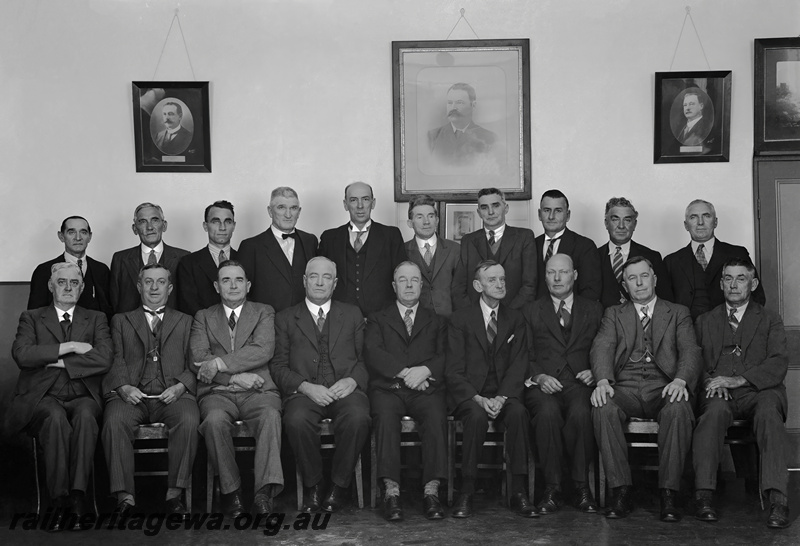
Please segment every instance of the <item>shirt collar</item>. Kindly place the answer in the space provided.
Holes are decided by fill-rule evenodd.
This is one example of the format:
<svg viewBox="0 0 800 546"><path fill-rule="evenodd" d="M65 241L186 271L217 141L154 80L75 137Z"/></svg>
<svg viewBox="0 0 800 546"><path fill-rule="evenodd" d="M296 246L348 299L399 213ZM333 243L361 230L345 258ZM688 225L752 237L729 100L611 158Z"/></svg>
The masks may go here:
<svg viewBox="0 0 800 546"><path fill-rule="evenodd" d="M700 244L704 244L704 252L708 255L713 254L713 250L715 242L715 236L710 239L702 243L692 240L691 243L692 250L695 255Z"/></svg>
<svg viewBox="0 0 800 546"><path fill-rule="evenodd" d="M504 224L498 227L493 229L495 238L498 239L502 237L505 229L506 228L506 224L504 222ZM485 234L487 238L488 239L490 235L489 234L490 229L484 228Z"/></svg>
<svg viewBox="0 0 800 546"><path fill-rule="evenodd" d="M407 309L411 309L412 313L411 314L412 320L416 318L417 311L419 306L419 301L413 306L409 308L402 304L396 300L396 304L399 312L400 312L401 317L404 317Z"/></svg>
<svg viewBox="0 0 800 546"><path fill-rule="evenodd" d="M624 244L618 245L612 241L609 241L608 246L609 251L609 255L613 257L614 254L616 254L616 247L619 246L621 250L621 253L625 256L629 256L630 252L631 241L630 240Z"/></svg>
<svg viewBox="0 0 800 546"><path fill-rule="evenodd" d="M161 256L164 250L164 244L162 240L153 249L149 247L143 243L140 244L140 251L143 256L148 257L152 249L153 250L156 252L156 256L159 257ZM145 258L144 262L147 263L147 259Z"/></svg>
<svg viewBox="0 0 800 546"><path fill-rule="evenodd" d="M70 320L74 320L74 316L75 306L73 306L67 310L66 311L62 310L57 307L54 306L55 309L57 313L59 323L60 322L61 322L65 313L69 313L70 319Z"/></svg>
<svg viewBox="0 0 800 546"><path fill-rule="evenodd" d="M360 230L351 222L348 223L350 231L353 233L356 233L360 231L364 232L369 230L373 221L370 218L366 223L363 228L363 229Z"/></svg>
<svg viewBox="0 0 800 546"><path fill-rule="evenodd" d="M226 317L230 317L231 310L232 311L233 311L238 322L239 317L240 317L243 306L243 302L241 305L234 309L229 307L224 304L222 304L224 311L224 313Z"/></svg>
<svg viewBox="0 0 800 546"><path fill-rule="evenodd" d="M284 238L283 236L284 232L280 230L273 225L271 225L270 228L277 241L280 243L291 240L291 238ZM292 229L289 233L294 233L296 229Z"/></svg>
<svg viewBox="0 0 800 546"><path fill-rule="evenodd" d="M496 320L499 320L499 305L495 308L490 308L482 298L479 298L480 307L484 318L484 322L488 323L490 319L492 310L496 312Z"/></svg>
<svg viewBox="0 0 800 546"><path fill-rule="evenodd" d="M563 301L567 310L571 312L573 306L574 298L574 292L569 294L566 298L562 299L555 297L551 295L551 299L554 306L557 311L560 307L561 301Z"/></svg>
<svg viewBox="0 0 800 546"><path fill-rule="evenodd" d="M640 318L643 314L642 309L647 308L648 317L652 318L655 305L656 305L657 297L654 297L651 301L646 304L642 305L637 303L633 303Z"/></svg>
<svg viewBox="0 0 800 546"><path fill-rule="evenodd" d="M749 304L749 299L748 302L735 309L736 309L735 315L739 321L741 321L746 310ZM726 303L727 316L730 316L731 311L732 307Z"/></svg>
<svg viewBox="0 0 800 546"><path fill-rule="evenodd" d="M692 120L687 122L686 126L687 130L692 128L701 120L703 116L702 115Z"/></svg>
<svg viewBox="0 0 800 546"><path fill-rule="evenodd" d="M309 311L315 319L315 321L319 314L319 310L321 307L326 318L329 313L331 305L331 300L326 301L322 306L313 303L306 297L305 303Z"/></svg>
<svg viewBox="0 0 800 546"><path fill-rule="evenodd" d="M424 251L425 243L429 244L431 251L435 247L437 242L437 237L435 233L428 239L422 239L415 235L416 243L422 254Z"/></svg>
<svg viewBox="0 0 800 546"><path fill-rule="evenodd" d="M545 238L545 243L552 239L557 239L561 237L562 237L566 230L566 228L564 228L552 237L548 236L545 232L544 236Z"/></svg>
<svg viewBox="0 0 800 546"><path fill-rule="evenodd" d="M78 264L77 263L78 259L81 259L84 266L87 262L87 257L86 253L82 258L78 258L71 254L65 251L63 255L64 257L65 262Z"/></svg>
<svg viewBox="0 0 800 546"><path fill-rule="evenodd" d="M167 134L173 135L174 134L178 132L181 128L181 124L180 124L173 129L166 128Z"/></svg>
<svg viewBox="0 0 800 546"><path fill-rule="evenodd" d="M464 129L459 129L454 126L455 125L451 123L451 127L453 131L454 135L455 134L459 132L464 133L469 129L473 122L469 122L467 126L464 127Z"/></svg>
<svg viewBox="0 0 800 546"><path fill-rule="evenodd" d="M231 257L231 245L229 244L221 248L209 242L208 248L215 260L218 260L220 252L224 251L228 259L232 258Z"/></svg>

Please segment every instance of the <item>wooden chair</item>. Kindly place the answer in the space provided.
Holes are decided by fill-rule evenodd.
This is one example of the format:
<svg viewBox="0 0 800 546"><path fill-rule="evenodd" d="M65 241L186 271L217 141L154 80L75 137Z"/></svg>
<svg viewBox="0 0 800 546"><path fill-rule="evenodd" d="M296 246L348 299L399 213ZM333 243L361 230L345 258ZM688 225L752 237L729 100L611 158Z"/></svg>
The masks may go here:
<svg viewBox="0 0 800 546"><path fill-rule="evenodd" d="M235 421L231 433L233 439L235 452L255 452L254 437L250 432L246 424L242 421ZM218 501L220 492L219 487L219 483L210 455L207 459L206 494L206 511L211 514L215 498ZM253 440L252 444L247 440Z"/></svg>
<svg viewBox="0 0 800 546"><path fill-rule="evenodd" d="M370 434L371 440L370 444L371 448L370 454L371 466L370 486L371 498L370 504L372 508L376 507L377 503L380 499L380 494L377 479L377 457L375 433L374 428ZM409 416L403 416L401 419L401 442L399 447L414 447L423 445L420 438L403 440L403 436L407 436L413 434L418 434L419 432L417 423Z"/></svg>
<svg viewBox="0 0 800 546"><path fill-rule="evenodd" d="M39 476L40 468L38 455L39 445L36 437L32 437L32 447L34 467L34 475L36 490L36 514L38 517L41 513L42 497L42 488L45 487L46 479ZM93 511L95 515L98 515L98 511L96 499L94 468L94 464L93 463L89 481L91 490L86 492L87 494L91 493Z"/></svg>
<svg viewBox="0 0 800 546"><path fill-rule="evenodd" d="M166 444L168 439L168 430L164 423L152 423L139 425L134 432L134 456L141 454L168 454L168 448ZM192 512L192 478L190 475L189 480L189 484L185 491L187 511ZM168 470L152 471L135 471L133 476L168 476Z"/></svg>
<svg viewBox="0 0 800 546"><path fill-rule="evenodd" d="M748 420L734 420L727 432L724 443L729 446L745 446L749 447L747 466L745 477L746 482L752 478L752 473L755 472L757 476L756 480L761 508L764 511L764 503L760 470L760 458L755 436L752 426L752 421Z"/></svg>

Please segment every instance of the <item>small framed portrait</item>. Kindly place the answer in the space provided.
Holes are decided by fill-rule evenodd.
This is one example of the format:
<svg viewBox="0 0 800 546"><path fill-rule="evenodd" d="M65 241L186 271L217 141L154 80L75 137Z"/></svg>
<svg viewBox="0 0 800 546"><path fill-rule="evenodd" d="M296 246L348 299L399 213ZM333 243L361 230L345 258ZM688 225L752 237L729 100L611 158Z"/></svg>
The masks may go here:
<svg viewBox="0 0 800 546"><path fill-rule="evenodd" d="M135 151L137 172L211 172L208 82L132 82Z"/></svg>
<svg viewBox="0 0 800 546"><path fill-rule="evenodd" d="M477 203L468 204L460 203L444 203L444 210L445 214L444 222L440 222L440 236L460 243L463 236L476 230L482 228L482 222L477 210Z"/></svg>
<svg viewBox="0 0 800 546"><path fill-rule="evenodd" d="M764 155L800 152L800 38L755 39L754 149L756 154Z"/></svg>
<svg viewBox="0 0 800 546"><path fill-rule="evenodd" d="M721 162L729 162L730 133L731 71L710 71L706 72L675 72L655 73L655 116L654 163Z"/></svg>
<svg viewBox="0 0 800 546"><path fill-rule="evenodd" d="M529 95L529 40L494 40L392 42L395 168L395 201L406 201L416 194L429 194L435 199L450 201L474 200L478 189L491 186L501 189L509 199L531 199Z"/></svg>

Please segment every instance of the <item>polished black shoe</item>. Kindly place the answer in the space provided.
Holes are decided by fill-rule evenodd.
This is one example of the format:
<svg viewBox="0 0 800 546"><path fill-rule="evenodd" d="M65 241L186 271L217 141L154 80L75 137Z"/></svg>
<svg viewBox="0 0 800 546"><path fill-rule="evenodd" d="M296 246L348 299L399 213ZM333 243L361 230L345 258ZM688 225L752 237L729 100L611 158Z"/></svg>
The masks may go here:
<svg viewBox="0 0 800 546"><path fill-rule="evenodd" d="M661 521L673 523L681 520L681 514L676 505L678 492L667 488L661 488L661 506L660 517Z"/></svg>
<svg viewBox="0 0 800 546"><path fill-rule="evenodd" d="M167 514L179 514L185 517L189 516L189 513L185 505L181 500L179 496L166 500L165 509Z"/></svg>
<svg viewBox="0 0 800 546"><path fill-rule="evenodd" d="M342 509L349 501L349 488L344 488L334 484L332 487L330 492L323 502L321 506L322 509L327 512L336 512Z"/></svg>
<svg viewBox="0 0 800 546"><path fill-rule="evenodd" d="M52 500L51 504L52 510L50 519L48 523L47 530L49 532L57 532L65 530L69 521L69 513L68 506L69 502L68 497L64 496Z"/></svg>
<svg viewBox="0 0 800 546"><path fill-rule="evenodd" d="M701 521L712 522L718 521L718 515L712 503L712 499L708 497L695 498L695 518Z"/></svg>
<svg viewBox="0 0 800 546"><path fill-rule="evenodd" d="M510 509L522 517L533 518L539 517L539 511L528 499L527 494L520 492L512 495L510 502Z"/></svg>
<svg viewBox="0 0 800 546"><path fill-rule="evenodd" d="M404 520L404 516L399 495L394 495L384 498L384 516L387 521L395 522Z"/></svg>
<svg viewBox="0 0 800 546"><path fill-rule="evenodd" d="M575 495L574 507L585 513L596 513L598 510L598 506L589 488L589 487L584 486L576 488Z"/></svg>
<svg viewBox="0 0 800 546"><path fill-rule="evenodd" d="M320 511L323 497L324 485L321 480L319 483L311 487L305 488L304 493L304 502L302 511L308 513Z"/></svg>
<svg viewBox="0 0 800 546"><path fill-rule="evenodd" d="M251 513L261 515L261 514L266 515L271 514L273 510L273 499L268 495L264 493L257 493L254 497Z"/></svg>
<svg viewBox="0 0 800 546"><path fill-rule="evenodd" d="M467 518L472 516L473 512L473 495L471 494L460 493L455 502L451 511L451 517L456 518Z"/></svg>
<svg viewBox="0 0 800 546"><path fill-rule="evenodd" d="M88 513L86 500L84 494L71 494L69 500L69 509L72 525L72 530L83 530L80 522L84 515ZM87 526L87 529L92 527Z"/></svg>
<svg viewBox="0 0 800 546"><path fill-rule="evenodd" d="M554 487L547 486L545 490L544 495L536 507L541 515L552 514L560 510L561 502L561 493Z"/></svg>
<svg viewBox="0 0 800 546"><path fill-rule="evenodd" d="M786 504L772 503L770 507L770 513L766 523L768 527L781 529L789 526L789 509Z"/></svg>
<svg viewBox="0 0 800 546"><path fill-rule="evenodd" d="M221 495L222 512L228 516L234 519L240 516L245 512L241 497L241 490L238 489L230 493Z"/></svg>
<svg viewBox="0 0 800 546"><path fill-rule="evenodd" d="M115 521L119 521L131 517L134 507L131 503L124 501L117 503L112 515L116 517Z"/></svg>
<svg viewBox="0 0 800 546"><path fill-rule="evenodd" d="M426 518L430 520L436 520L444 518L445 514L444 510L438 496L434 495L425 495L423 501L423 512Z"/></svg>
<svg viewBox="0 0 800 546"><path fill-rule="evenodd" d="M613 497L605 510L605 517L611 519L617 519L626 517L632 510L632 505L630 499L630 490L629 486L621 486L614 489L613 493Z"/></svg>

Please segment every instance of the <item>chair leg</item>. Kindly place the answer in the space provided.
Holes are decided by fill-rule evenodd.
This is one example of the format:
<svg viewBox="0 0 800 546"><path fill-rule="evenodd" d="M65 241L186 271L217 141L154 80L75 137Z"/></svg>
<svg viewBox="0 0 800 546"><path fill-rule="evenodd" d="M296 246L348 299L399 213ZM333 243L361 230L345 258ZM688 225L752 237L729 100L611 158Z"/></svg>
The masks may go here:
<svg viewBox="0 0 800 546"><path fill-rule="evenodd" d="M357 490L358 506L360 509L364 509L364 492L363 483L362 460L361 455L359 455L354 469L355 473L355 481Z"/></svg>
<svg viewBox="0 0 800 546"><path fill-rule="evenodd" d="M377 503L377 498L379 494L377 476L377 465L376 442L374 428L370 435L370 460L371 464L370 487L371 499L370 504L371 508L375 508Z"/></svg>

